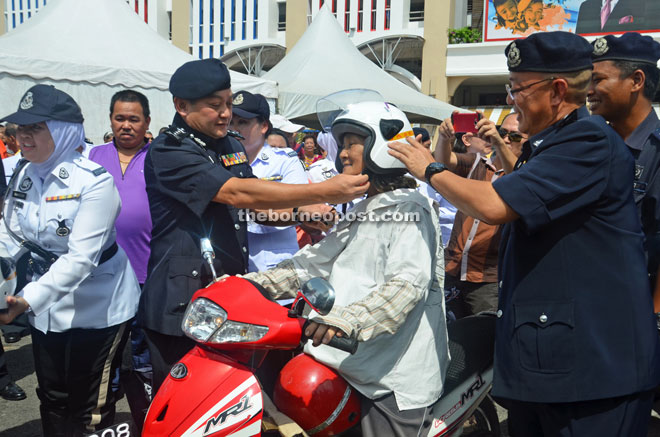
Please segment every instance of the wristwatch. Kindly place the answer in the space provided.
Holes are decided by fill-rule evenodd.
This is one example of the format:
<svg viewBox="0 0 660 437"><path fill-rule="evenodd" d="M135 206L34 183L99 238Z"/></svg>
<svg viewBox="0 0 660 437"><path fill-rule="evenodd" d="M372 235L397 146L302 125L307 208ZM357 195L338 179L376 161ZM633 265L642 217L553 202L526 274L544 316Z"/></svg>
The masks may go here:
<svg viewBox="0 0 660 437"><path fill-rule="evenodd" d="M430 164L426 167L425 174L425 178L429 185L431 185L431 180L430 182L431 177L435 174L440 173L447 169L446 165L442 163L434 162Z"/></svg>

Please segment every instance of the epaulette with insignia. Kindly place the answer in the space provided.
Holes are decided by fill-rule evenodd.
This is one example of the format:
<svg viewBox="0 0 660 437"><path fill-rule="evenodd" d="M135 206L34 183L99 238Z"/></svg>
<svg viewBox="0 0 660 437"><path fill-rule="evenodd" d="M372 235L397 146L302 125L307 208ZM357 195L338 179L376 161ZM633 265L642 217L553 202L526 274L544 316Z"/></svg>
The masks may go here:
<svg viewBox="0 0 660 437"><path fill-rule="evenodd" d="M100 167L92 171L92 172L95 176L99 176L107 172L107 171L104 167Z"/></svg>
<svg viewBox="0 0 660 437"><path fill-rule="evenodd" d="M182 142L184 138L186 138L187 134L186 130L180 127L170 126L169 126L167 130L166 129L164 133L174 139L178 142Z"/></svg>

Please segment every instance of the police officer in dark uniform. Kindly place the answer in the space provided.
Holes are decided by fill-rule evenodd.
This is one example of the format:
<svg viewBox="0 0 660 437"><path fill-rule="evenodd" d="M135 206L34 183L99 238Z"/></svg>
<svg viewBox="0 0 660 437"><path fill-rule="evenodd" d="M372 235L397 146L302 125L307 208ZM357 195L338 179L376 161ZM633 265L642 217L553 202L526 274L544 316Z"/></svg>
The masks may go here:
<svg viewBox="0 0 660 437"><path fill-rule="evenodd" d="M660 346L655 324L643 250L643 236L633 197L634 160L621 138L600 116L590 116L584 104L591 77L591 45L580 36L565 32L542 32L510 43L506 49L509 71L508 101L519 115L520 130L530 135L515 171L492 183L466 180L446 171L416 142L392 144L392 154L403 160L415 176L426 174L433 187L458 208L491 224L507 223L503 232L498 271L500 282L493 392L509 409L509 429L511 436L646 436L653 389L660 380ZM482 121L477 126L484 133Z"/></svg>
<svg viewBox="0 0 660 437"><path fill-rule="evenodd" d="M211 275L200 253L200 238L210 238L215 252L215 268L218 273L231 274L247 273L249 251L247 245L247 219L244 208L289 208L281 212L291 213L294 206L324 203L341 203L359 196L368 189L367 176L347 177L313 185L286 185L254 178L243 147L237 140L227 135L232 112L232 96L229 73L225 65L216 58L187 62L172 75L169 91L173 94L176 113L172 125L154 140L145 161L145 178L153 225L148 274L140 302L139 319L145 331L153 365L154 389L158 388L171 368L194 344L182 334L181 324L185 310L194 292L210 283Z"/></svg>
<svg viewBox="0 0 660 437"><path fill-rule="evenodd" d="M660 74L657 63L660 58L660 44L650 37L633 32L628 32L620 36L608 35L591 42L594 47L592 57L594 63L593 80L588 99L592 113L603 116L624 140L635 158L635 177L633 193L642 222L642 228L646 238L645 244L648 260L647 265L652 287L655 287L660 254L660 121L652 107L652 102L657 90ZM656 313L660 311L660 290L656 289L654 295Z"/></svg>

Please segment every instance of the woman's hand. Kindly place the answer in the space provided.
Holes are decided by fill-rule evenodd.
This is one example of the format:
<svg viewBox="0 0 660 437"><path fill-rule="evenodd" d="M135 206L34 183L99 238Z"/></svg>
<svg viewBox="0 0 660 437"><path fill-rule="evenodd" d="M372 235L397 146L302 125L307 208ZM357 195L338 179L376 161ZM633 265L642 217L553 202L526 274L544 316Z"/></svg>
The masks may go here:
<svg viewBox="0 0 660 437"><path fill-rule="evenodd" d="M0 324L4 325L12 322L16 317L24 312L29 308L29 304L23 297L15 296L7 296L6 299L8 306L8 312L0 314Z"/></svg>
<svg viewBox="0 0 660 437"><path fill-rule="evenodd" d="M321 344L328 344L335 335L338 337L348 337L343 331L338 328L332 326L316 323L318 322L309 321L308 325L305 330L305 335L313 340L313 346L318 346Z"/></svg>

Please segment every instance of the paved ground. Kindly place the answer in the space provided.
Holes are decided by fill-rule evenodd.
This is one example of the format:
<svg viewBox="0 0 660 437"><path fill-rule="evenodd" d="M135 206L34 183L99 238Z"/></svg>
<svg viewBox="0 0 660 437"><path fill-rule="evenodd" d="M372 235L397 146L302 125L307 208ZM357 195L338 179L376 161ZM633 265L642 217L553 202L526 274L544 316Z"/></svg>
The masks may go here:
<svg viewBox="0 0 660 437"><path fill-rule="evenodd" d="M17 402L11 402L0 398L0 437L38 437L42 436L39 416L38 399L35 392L37 383L33 363L30 337L28 336L13 344L4 344L9 369L11 374L19 385L28 393L28 399ZM130 422L131 418L126 400L124 398L118 405L117 422ZM650 429L648 437L660 437L660 415L654 413L650 420ZM506 430L506 411L498 407L498 414L505 432L502 437L507 437Z"/></svg>

